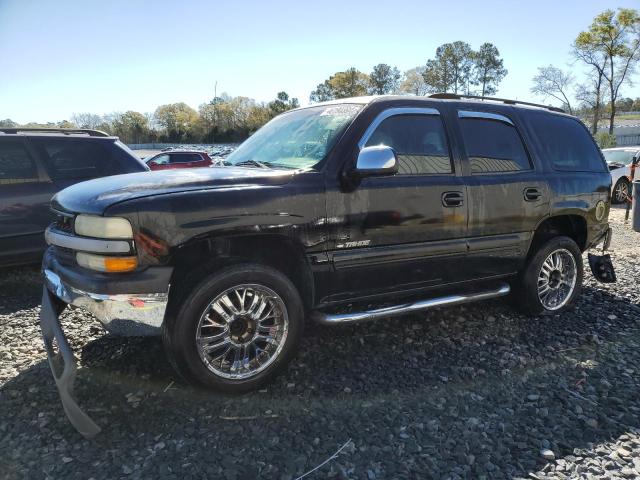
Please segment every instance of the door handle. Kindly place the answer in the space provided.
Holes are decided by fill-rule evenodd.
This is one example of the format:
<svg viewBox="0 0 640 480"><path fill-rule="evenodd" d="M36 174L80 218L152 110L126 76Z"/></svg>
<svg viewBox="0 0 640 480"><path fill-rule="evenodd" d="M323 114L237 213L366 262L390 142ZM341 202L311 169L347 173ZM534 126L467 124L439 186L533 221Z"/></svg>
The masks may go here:
<svg viewBox="0 0 640 480"><path fill-rule="evenodd" d="M444 192L442 195L442 202L443 206L448 207L458 207L462 206L464 202L464 198L462 192L454 191L449 192Z"/></svg>
<svg viewBox="0 0 640 480"><path fill-rule="evenodd" d="M525 201L529 201L530 202L539 200L542 196L542 192L537 188L533 187L527 187L529 188L525 188L523 193Z"/></svg>

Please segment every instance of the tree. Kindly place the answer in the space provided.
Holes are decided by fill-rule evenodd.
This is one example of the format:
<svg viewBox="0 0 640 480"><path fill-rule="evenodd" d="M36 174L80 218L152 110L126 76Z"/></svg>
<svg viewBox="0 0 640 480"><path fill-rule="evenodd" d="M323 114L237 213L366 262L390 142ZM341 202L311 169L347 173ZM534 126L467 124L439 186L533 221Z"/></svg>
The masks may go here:
<svg viewBox="0 0 640 480"><path fill-rule="evenodd" d="M588 30L580 33L575 42L576 49L592 51L603 59L603 67L600 73L608 88L609 98L611 109L609 120L609 133L613 135L613 130L616 112L616 103L622 85L629 81L629 77L638 61L640 54L640 15L637 10L620 8L617 13L612 10L607 10L596 16Z"/></svg>
<svg viewBox="0 0 640 480"><path fill-rule="evenodd" d="M593 114L591 125L591 131L594 136L597 131L602 111L603 104L604 72L608 61L606 55L599 49L594 46L582 32L573 43L573 54L576 58L590 67L589 77L586 83L577 87L576 96L578 100L589 107Z"/></svg>
<svg viewBox="0 0 640 480"><path fill-rule="evenodd" d="M433 90L438 92L469 93L470 88L474 54L469 44L461 41L444 44L438 47L436 51L436 58L428 60L423 76L426 84Z"/></svg>
<svg viewBox="0 0 640 480"><path fill-rule="evenodd" d="M90 113L74 113L71 117L72 122L78 126L78 128L95 129L101 124L103 123L103 118L98 115Z"/></svg>
<svg viewBox="0 0 640 480"><path fill-rule="evenodd" d="M14 128L19 126L19 124L7 118L8 119L0 120L0 127L5 128Z"/></svg>
<svg viewBox="0 0 640 480"><path fill-rule="evenodd" d="M336 98L334 90L329 80L325 80L325 81L317 86L316 89L311 92L310 97L310 102L322 102L332 100Z"/></svg>
<svg viewBox="0 0 640 480"><path fill-rule="evenodd" d="M155 112L155 117L159 125L166 129L167 139L172 142L176 142L189 140L199 118L198 113L193 109L183 102L159 106Z"/></svg>
<svg viewBox="0 0 640 480"><path fill-rule="evenodd" d="M483 43L478 51L473 54L473 61L472 84L479 86L479 93L481 96L494 95L497 91L498 85L507 74L509 72L504 68L503 61L496 46L490 43Z"/></svg>
<svg viewBox="0 0 640 480"><path fill-rule="evenodd" d="M401 75L399 71L396 67L392 67L386 64L381 63L373 67L373 69L369 76L369 84L368 93L375 95L382 95L391 93L398 90Z"/></svg>
<svg viewBox="0 0 640 480"><path fill-rule="evenodd" d="M353 97L366 95L369 87L369 76L352 67L345 71L336 73L322 83L317 86L310 96L311 102L317 102L343 98Z"/></svg>
<svg viewBox="0 0 640 480"><path fill-rule="evenodd" d="M147 117L141 113L134 111L128 111L122 114L115 114L111 122L111 130L113 134L119 137L124 143L142 143L149 138L149 127Z"/></svg>
<svg viewBox="0 0 640 480"><path fill-rule="evenodd" d="M430 87L425 83L424 76L425 67L416 67L406 71L399 87L400 92L408 94L412 94L418 96L423 96L430 92Z"/></svg>
<svg viewBox="0 0 640 480"><path fill-rule="evenodd" d="M570 87L574 79L573 75L564 72L560 69L552 65L545 67L539 67L537 75L533 79L534 84L531 88L531 92L546 99L550 97L560 101L568 110L571 115L573 112L570 101L568 97Z"/></svg>
<svg viewBox="0 0 640 480"><path fill-rule="evenodd" d="M289 96L286 92L282 91L277 94L277 98L273 101L269 102L268 107L271 112L272 116L276 116L289 110L299 107L299 102L297 98L289 98Z"/></svg>

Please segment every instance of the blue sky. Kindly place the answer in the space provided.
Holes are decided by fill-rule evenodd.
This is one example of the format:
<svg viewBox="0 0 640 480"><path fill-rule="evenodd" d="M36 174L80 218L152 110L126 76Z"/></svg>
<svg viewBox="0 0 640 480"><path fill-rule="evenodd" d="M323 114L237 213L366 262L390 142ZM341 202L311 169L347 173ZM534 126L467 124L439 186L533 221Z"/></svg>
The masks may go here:
<svg viewBox="0 0 640 480"><path fill-rule="evenodd" d="M150 113L160 104L183 101L195 108L213 97L214 83L218 81L218 92L248 96L264 102L283 89L307 104L310 91L332 73L353 66L368 73L374 64L385 62L405 70L427 62L439 44L463 39L476 48L485 40L498 46L509 72L498 91L499 96L536 100L528 91L537 66L552 64L580 73L580 67L570 64L570 44L580 30L588 26L594 16L606 8L639 7L638 0L619 0L614 3L591 0L539 0L526 2L496 0L447 2L426 0L366 1L232 1L82 1L66 0L52 1L0 0L0 119L10 118L17 122L66 120L75 112L105 113L130 109ZM625 96L640 97L640 75L636 74L636 86L625 89Z"/></svg>

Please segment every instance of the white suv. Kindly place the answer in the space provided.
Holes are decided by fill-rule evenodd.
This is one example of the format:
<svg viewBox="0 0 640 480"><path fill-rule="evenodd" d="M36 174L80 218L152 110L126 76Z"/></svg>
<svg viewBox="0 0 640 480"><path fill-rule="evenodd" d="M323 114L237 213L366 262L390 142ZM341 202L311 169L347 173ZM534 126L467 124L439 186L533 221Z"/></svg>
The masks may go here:
<svg viewBox="0 0 640 480"><path fill-rule="evenodd" d="M623 147L604 149L602 151L609 167L612 178L612 203L622 203L627 199L631 191L631 169L633 164L637 165L640 158L640 146L633 146L629 147Z"/></svg>

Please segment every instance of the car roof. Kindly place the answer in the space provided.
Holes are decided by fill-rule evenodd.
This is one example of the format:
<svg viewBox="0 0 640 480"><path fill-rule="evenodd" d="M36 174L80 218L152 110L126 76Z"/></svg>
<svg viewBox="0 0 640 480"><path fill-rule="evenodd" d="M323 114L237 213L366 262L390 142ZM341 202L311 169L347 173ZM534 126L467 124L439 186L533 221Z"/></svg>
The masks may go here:
<svg viewBox="0 0 640 480"><path fill-rule="evenodd" d="M119 137L112 136L105 132L99 130L89 129L77 129L38 127L0 127L0 138L7 136L17 136L21 137L30 136L52 136L64 138L72 137L77 138L106 139L115 140Z"/></svg>
<svg viewBox="0 0 640 480"><path fill-rule="evenodd" d="M423 103L432 105L435 103L450 103L467 106L472 105L489 105L495 109L508 111L512 108L531 111L532 110L547 112L559 115L573 117L561 109L551 106L516 100L488 97L481 97L469 95L464 95L440 93L429 96L403 95L379 95L371 96L351 97L312 104L298 109L302 109L320 106L326 106L342 104L359 104L366 105L382 103L387 103L391 106L398 103L410 102L414 104L418 104Z"/></svg>

